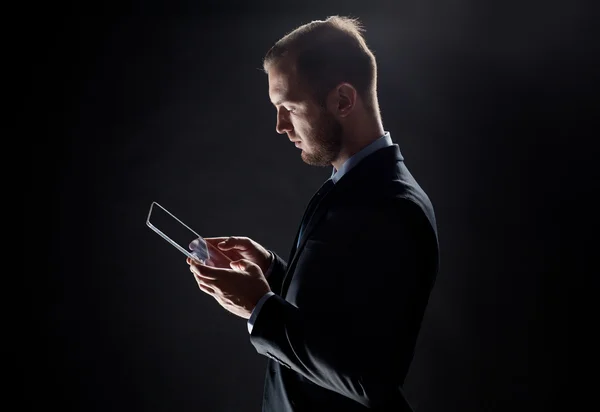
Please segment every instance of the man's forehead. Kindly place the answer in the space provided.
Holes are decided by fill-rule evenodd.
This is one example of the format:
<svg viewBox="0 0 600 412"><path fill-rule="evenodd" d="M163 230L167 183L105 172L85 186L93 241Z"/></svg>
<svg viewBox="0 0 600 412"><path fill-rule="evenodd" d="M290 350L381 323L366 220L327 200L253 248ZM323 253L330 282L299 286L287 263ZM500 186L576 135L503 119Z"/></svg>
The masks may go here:
<svg viewBox="0 0 600 412"><path fill-rule="evenodd" d="M275 104L282 100L290 100L299 98L300 86L293 66L285 62L281 62L270 67L268 71L269 91L269 96L272 102Z"/></svg>

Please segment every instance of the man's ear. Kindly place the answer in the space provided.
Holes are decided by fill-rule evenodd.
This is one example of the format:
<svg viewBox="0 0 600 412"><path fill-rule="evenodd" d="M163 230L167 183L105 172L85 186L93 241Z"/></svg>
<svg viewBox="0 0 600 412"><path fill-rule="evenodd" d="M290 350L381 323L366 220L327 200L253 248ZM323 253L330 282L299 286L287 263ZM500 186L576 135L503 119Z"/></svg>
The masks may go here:
<svg viewBox="0 0 600 412"><path fill-rule="evenodd" d="M330 112L339 117L345 117L352 111L356 104L358 96L356 89L350 83L341 83L330 92L327 99L327 107Z"/></svg>

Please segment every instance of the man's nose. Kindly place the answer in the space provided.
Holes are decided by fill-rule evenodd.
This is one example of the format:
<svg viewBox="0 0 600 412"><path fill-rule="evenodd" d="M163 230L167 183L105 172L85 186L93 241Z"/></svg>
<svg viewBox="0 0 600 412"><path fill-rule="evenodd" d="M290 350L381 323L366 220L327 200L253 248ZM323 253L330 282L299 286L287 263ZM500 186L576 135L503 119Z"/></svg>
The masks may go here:
<svg viewBox="0 0 600 412"><path fill-rule="evenodd" d="M276 130L278 134L283 134L289 131L292 131L293 129L291 122L286 118L285 114L280 111L277 116Z"/></svg>

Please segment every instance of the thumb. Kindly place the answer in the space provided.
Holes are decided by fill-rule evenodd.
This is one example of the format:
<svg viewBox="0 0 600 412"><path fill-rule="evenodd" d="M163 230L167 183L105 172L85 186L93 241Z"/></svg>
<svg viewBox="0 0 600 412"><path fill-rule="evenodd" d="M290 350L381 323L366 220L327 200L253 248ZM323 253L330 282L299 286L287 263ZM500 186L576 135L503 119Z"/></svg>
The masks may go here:
<svg viewBox="0 0 600 412"><path fill-rule="evenodd" d="M242 260L230 261L230 265L232 269L247 272L253 274L262 274L262 271L258 265L246 259L240 259Z"/></svg>

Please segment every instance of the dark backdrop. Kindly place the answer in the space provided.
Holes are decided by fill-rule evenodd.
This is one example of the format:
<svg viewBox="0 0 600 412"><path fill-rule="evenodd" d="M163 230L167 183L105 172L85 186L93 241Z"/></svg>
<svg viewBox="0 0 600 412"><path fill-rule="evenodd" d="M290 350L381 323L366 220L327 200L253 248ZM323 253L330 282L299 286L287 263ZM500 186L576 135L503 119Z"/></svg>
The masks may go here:
<svg viewBox="0 0 600 412"><path fill-rule="evenodd" d="M393 2L286 4L265 7L231 4L176 8L174 3L114 11L53 7L23 23L29 75L26 82L35 92L27 105L29 120L39 131L26 141L31 176L24 211L40 244L35 275L29 276L37 338L25 340L21 370L27 394L22 402L69 411L260 411L265 362L248 340L245 320L230 314L198 289L183 257L144 225L150 203L157 200L205 236L244 235L287 257L305 205L332 169L311 167L302 163L298 149L275 131L275 111L268 100L266 75L260 71L262 56L275 40L298 25L336 13L360 18L379 63L379 95L384 125L405 156L406 163L431 198L437 212L441 249L441 267L405 390L417 412L547 410L560 404L568 358L565 291L580 274L563 252L573 243L573 221L588 210L585 201L598 186L584 168L593 157L578 142L594 136L578 119L591 98L595 50L585 42L593 27L587 7L575 2L493 5L482 2Z"/></svg>

